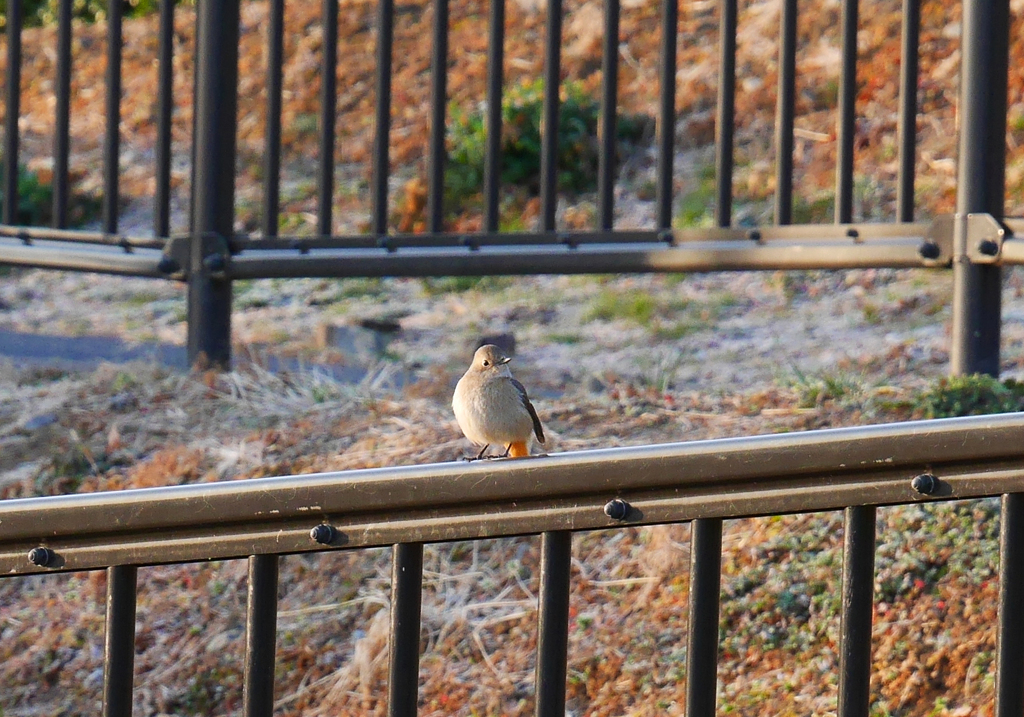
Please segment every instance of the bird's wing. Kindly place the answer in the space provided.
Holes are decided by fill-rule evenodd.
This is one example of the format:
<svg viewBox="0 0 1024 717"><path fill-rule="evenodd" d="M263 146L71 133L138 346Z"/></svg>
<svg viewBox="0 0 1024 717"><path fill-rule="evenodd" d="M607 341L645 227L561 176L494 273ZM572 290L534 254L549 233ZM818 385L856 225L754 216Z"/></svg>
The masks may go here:
<svg viewBox="0 0 1024 717"><path fill-rule="evenodd" d="M538 441L542 444L545 442L543 427L534 407L528 397L525 387L517 380L513 378L510 379L520 398L524 406L530 414L533 424L534 432Z"/></svg>

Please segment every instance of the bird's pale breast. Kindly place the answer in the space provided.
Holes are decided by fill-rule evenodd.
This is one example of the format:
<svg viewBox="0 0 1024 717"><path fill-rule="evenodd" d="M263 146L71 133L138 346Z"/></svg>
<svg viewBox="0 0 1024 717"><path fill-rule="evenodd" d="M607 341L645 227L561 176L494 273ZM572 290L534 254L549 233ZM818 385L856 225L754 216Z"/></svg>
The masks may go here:
<svg viewBox="0 0 1024 717"><path fill-rule="evenodd" d="M457 384L453 400L453 408L460 427L469 440L480 445L492 443L506 445L513 442L528 441L533 431L532 419L511 379L503 376L496 376L482 381L474 388L472 379L464 376Z"/></svg>

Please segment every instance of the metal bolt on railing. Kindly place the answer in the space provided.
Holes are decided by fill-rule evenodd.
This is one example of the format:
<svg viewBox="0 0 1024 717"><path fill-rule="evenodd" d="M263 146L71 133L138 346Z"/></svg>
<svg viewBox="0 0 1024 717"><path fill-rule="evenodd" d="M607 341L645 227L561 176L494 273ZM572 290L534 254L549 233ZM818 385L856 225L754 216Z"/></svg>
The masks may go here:
<svg viewBox="0 0 1024 717"><path fill-rule="evenodd" d="M622 499L613 499L604 506L604 513L610 518L614 520L621 521L626 519L631 509L630 504Z"/></svg>
<svg viewBox="0 0 1024 717"><path fill-rule="evenodd" d="M45 547L35 547L28 554L28 560L34 565L41 567L46 567L52 564L56 557L55 551Z"/></svg>
<svg viewBox="0 0 1024 717"><path fill-rule="evenodd" d="M932 495L938 489L938 480L934 475L927 473L915 476L912 480L911 484L913 489L917 492L923 495Z"/></svg>
<svg viewBox="0 0 1024 717"><path fill-rule="evenodd" d="M941 255L941 249L938 244L932 241L925 241L919 248L919 253L922 258L930 260L938 259Z"/></svg>
<svg viewBox="0 0 1024 717"><path fill-rule="evenodd" d="M206 269L213 273L223 272L226 266L226 264L224 256L220 254L210 254L204 258L203 262Z"/></svg>
<svg viewBox="0 0 1024 717"><path fill-rule="evenodd" d="M985 256L994 256L998 255L1000 248L999 244L997 241L990 239L985 239L978 242L978 252Z"/></svg>
<svg viewBox="0 0 1024 717"><path fill-rule="evenodd" d="M310 538L319 544L328 545L332 543L337 535L337 531L333 526L326 524L320 524L311 529L310 534Z"/></svg>

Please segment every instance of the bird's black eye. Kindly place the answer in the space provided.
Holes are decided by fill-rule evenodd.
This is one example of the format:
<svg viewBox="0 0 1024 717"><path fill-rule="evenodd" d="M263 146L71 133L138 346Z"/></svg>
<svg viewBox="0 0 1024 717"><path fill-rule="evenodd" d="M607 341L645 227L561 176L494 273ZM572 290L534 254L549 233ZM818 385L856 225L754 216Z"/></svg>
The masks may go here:
<svg viewBox="0 0 1024 717"><path fill-rule="evenodd" d="M484 367L488 367L490 364L491 363L487 360L485 360L481 363Z"/></svg>

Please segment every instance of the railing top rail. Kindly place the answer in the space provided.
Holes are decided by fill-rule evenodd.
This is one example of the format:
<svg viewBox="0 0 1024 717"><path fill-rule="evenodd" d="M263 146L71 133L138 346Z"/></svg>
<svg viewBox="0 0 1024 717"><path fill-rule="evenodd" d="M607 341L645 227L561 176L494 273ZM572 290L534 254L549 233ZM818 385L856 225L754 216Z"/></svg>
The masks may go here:
<svg viewBox="0 0 1024 717"><path fill-rule="evenodd" d="M959 499L1024 490L1024 414L1005 414L644 446L574 452L518 460L451 463L264 478L242 481L0 501L0 575L44 571L25 559L30 548L46 545L57 557L45 569L82 570L114 564L149 564L235 557L261 553L292 553L335 547L362 547L404 542L426 542L688 520L700 517L734 517L843 508L850 505L905 503L928 499ZM622 520L611 519L603 509L613 499L624 500L628 510ZM310 538L310 530L321 524L331 525L327 540ZM930 484L912 483L922 473L936 477Z"/></svg>

